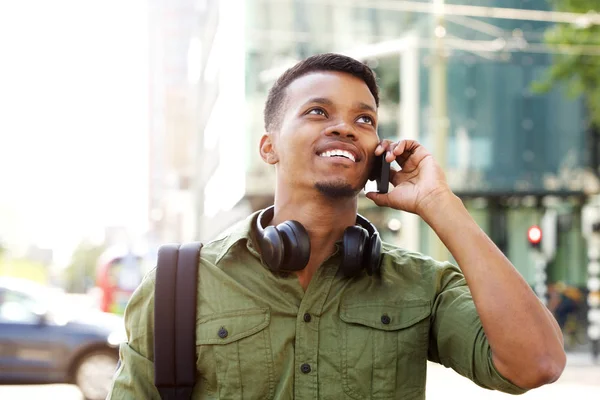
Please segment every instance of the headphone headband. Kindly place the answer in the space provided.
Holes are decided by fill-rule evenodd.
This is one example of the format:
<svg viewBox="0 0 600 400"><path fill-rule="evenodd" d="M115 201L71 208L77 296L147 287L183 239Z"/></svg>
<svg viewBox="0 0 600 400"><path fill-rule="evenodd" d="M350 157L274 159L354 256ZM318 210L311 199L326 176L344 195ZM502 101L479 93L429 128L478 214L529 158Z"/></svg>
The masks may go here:
<svg viewBox="0 0 600 400"><path fill-rule="evenodd" d="M274 205L272 205L267 208L261 211L257 219L257 228L260 235L262 236L267 225L272 219L274 215ZM366 229L370 236L378 232L375 227L369 220L357 213L356 224Z"/></svg>

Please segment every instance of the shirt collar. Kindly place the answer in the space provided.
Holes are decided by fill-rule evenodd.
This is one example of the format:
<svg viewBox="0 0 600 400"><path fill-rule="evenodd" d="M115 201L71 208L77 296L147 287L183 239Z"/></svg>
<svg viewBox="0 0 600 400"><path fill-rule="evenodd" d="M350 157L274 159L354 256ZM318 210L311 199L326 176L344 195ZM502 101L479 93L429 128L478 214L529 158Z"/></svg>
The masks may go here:
<svg viewBox="0 0 600 400"><path fill-rule="evenodd" d="M258 244L256 240L256 234L257 234L255 226L258 216L262 210L258 210L242 220L238 222L221 234L217 240L223 239L223 243L217 257L216 262L217 263L228 253L235 244L241 241L246 241L246 246L249 252L258 259L262 261ZM335 244L336 249L331 256L334 256L339 253L340 249L343 248L343 240L339 239Z"/></svg>
<svg viewBox="0 0 600 400"><path fill-rule="evenodd" d="M247 248L254 256L260 259L260 255L258 249L255 238L256 235L254 225L255 224L259 213L263 210L258 210L242 220L238 222L228 229L219 237L223 239L223 243L216 259L216 263L218 263L224 255L228 253L235 244L240 241L246 241Z"/></svg>

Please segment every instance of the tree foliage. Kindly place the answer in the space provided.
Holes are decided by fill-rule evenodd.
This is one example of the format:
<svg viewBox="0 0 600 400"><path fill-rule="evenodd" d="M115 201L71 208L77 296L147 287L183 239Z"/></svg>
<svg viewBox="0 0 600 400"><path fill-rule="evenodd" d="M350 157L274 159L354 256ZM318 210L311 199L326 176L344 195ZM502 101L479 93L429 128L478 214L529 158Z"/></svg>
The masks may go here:
<svg viewBox="0 0 600 400"><path fill-rule="evenodd" d="M566 83L570 95L576 97L583 94L589 113L591 123L598 127L600 126L600 25L590 24L583 15L579 22L575 24L557 24L545 31L545 41L550 48L556 52L553 58L553 64L543 80L535 84L534 89L541 92L548 91L558 83ZM600 2L596 0L549 0L555 11L589 14L595 13L595 9L600 12Z"/></svg>
<svg viewBox="0 0 600 400"><path fill-rule="evenodd" d="M86 241L82 241L76 248L73 253L70 263L64 272L64 278L65 288L68 292L83 293L87 291L90 287L94 285L98 259L105 249L105 245L96 245Z"/></svg>

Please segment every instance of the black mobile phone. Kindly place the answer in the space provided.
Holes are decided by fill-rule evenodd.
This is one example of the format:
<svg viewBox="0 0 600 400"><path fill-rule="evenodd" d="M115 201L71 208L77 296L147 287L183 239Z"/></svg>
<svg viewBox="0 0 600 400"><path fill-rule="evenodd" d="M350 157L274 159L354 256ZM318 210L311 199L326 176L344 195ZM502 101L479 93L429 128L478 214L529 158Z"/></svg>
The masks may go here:
<svg viewBox="0 0 600 400"><path fill-rule="evenodd" d="M376 157L369 178L369 180L375 181L377 185L377 192L383 194L388 192L390 173L390 163L385 160L386 152L380 156Z"/></svg>

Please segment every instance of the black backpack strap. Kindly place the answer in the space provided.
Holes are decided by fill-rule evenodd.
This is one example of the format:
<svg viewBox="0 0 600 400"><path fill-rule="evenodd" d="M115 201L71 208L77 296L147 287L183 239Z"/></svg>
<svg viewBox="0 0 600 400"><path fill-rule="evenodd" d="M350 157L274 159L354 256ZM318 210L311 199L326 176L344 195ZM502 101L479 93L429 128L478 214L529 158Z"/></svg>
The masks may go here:
<svg viewBox="0 0 600 400"><path fill-rule="evenodd" d="M179 246L175 244L167 244L160 247L158 251L158 256L155 287L154 322L154 365L155 371L154 382L163 400L174 399L169 392L175 385L175 334L174 330L175 322L175 287Z"/></svg>
<svg viewBox="0 0 600 400"><path fill-rule="evenodd" d="M155 289L155 301L154 350L155 384L163 400L177 400L190 399L195 382L196 372L196 351L195 340L197 296L197 278L200 255L201 243L195 242L181 245L169 244L161 246L158 251L158 258Z"/></svg>

